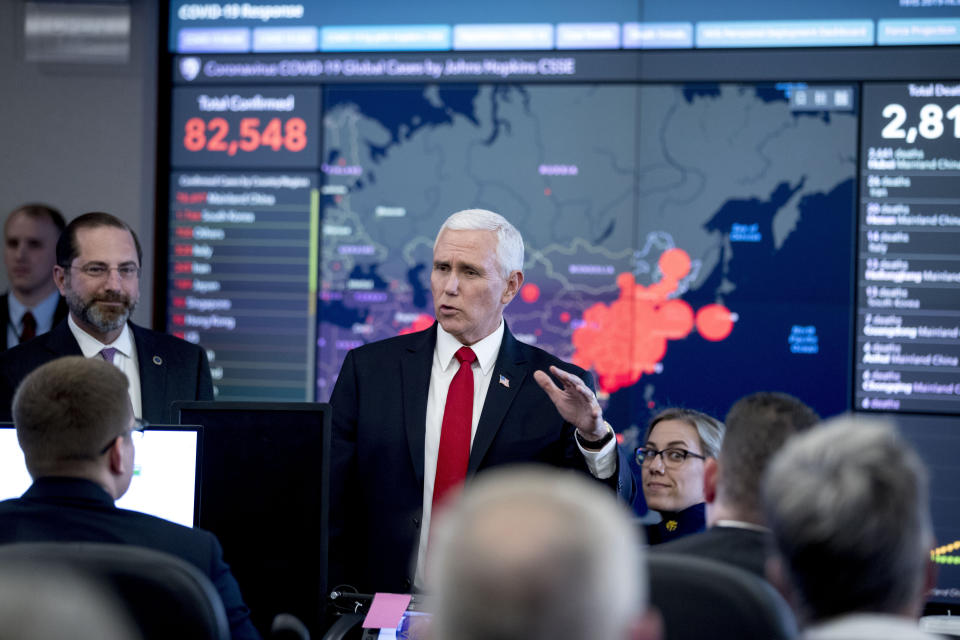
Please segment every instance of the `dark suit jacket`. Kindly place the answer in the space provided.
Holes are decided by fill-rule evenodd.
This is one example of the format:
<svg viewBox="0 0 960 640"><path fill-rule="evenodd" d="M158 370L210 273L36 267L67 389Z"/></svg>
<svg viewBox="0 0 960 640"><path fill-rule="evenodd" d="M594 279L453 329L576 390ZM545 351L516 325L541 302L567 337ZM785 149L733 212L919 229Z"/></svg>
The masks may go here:
<svg viewBox="0 0 960 640"><path fill-rule="evenodd" d="M175 401L213 400L212 380L206 353L203 349L178 338L129 323L136 346L140 377L142 409L142 418L152 423L167 424L174 422L169 406ZM0 355L0 421L10 421L12 399L17 387L24 377L41 365L63 356L83 354L65 319L48 333L39 336Z"/></svg>
<svg viewBox="0 0 960 640"><path fill-rule="evenodd" d="M9 293L0 295L0 352L17 345L7 345L7 336L9 324ZM65 299L61 296L55 309L53 318L52 327L56 325L67 317L68 309Z"/></svg>
<svg viewBox="0 0 960 640"><path fill-rule="evenodd" d="M701 532L659 545L651 547L651 553L665 553L688 554L715 560L739 567L766 579L765 568L766 560L773 543L771 534L737 527L715 526Z"/></svg>
<svg viewBox="0 0 960 640"><path fill-rule="evenodd" d="M27 542L98 542L131 544L170 553L193 564L209 578L219 593L226 609L233 639L256 639L261 638L249 619L249 611L243 601L236 580L223 560L221 547L214 534L198 529L191 529L145 514L116 508L109 494L91 481L72 478L41 478L36 481L21 498L0 502L0 544Z"/></svg>
<svg viewBox="0 0 960 640"><path fill-rule="evenodd" d="M437 330L435 325L431 329L366 345L348 352L331 397L333 416L330 535L330 585L350 584L367 593L375 591L404 592L412 589L412 557L419 540L423 497L425 416ZM470 453L467 482L475 474L489 468L514 463L538 462L589 472L574 439L574 427L562 419L547 395L533 379L532 372L554 365L578 375L592 386L591 375L537 348L517 341L506 329ZM621 455L617 471L607 483L631 501L636 487L629 466ZM500 383L500 375L509 380L509 386Z"/></svg>

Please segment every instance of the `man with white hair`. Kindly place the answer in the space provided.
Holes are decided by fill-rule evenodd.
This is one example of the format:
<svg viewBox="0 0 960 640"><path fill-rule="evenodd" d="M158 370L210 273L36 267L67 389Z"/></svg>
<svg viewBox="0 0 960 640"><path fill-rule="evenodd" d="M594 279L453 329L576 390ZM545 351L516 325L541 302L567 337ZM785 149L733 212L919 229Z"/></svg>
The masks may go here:
<svg viewBox="0 0 960 640"><path fill-rule="evenodd" d="M919 631L916 621L933 580L929 551L933 543L926 469L912 447L899 435L894 425L877 419L840 417L794 437L774 459L767 472L762 501L778 549L770 576L790 593L800 618L806 622L805 640L921 640L935 637Z"/></svg>
<svg viewBox="0 0 960 640"><path fill-rule="evenodd" d="M440 516L435 538L431 543L429 592L434 594L433 637L439 640L655 640L661 636L660 616L648 607L648 585L644 546L628 512L610 493L578 474L541 468L516 468L488 473L465 490L462 500Z"/></svg>
<svg viewBox="0 0 960 640"><path fill-rule="evenodd" d="M523 240L516 228L500 215L486 210L464 210L448 217L435 240L430 283L437 321L430 329L365 345L348 353L330 399L333 410L332 479L330 522L330 584L352 584L362 591L409 592L422 575L432 515L474 474L506 463L537 462L590 473L631 500L636 485L625 459L621 459L612 428L604 421L587 372L514 338L503 320L503 310L523 286ZM415 572L408 561L416 553Z"/></svg>

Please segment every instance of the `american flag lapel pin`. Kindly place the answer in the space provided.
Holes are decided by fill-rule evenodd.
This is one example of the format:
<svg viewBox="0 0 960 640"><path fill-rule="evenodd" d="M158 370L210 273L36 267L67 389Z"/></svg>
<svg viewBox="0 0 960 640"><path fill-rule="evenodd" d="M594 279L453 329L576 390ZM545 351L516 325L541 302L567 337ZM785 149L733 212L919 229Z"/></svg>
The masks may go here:
<svg viewBox="0 0 960 640"><path fill-rule="evenodd" d="M509 388L510 387L510 383L509 379L505 376L501 374L500 376L499 374L499 384L505 387L505 388Z"/></svg>

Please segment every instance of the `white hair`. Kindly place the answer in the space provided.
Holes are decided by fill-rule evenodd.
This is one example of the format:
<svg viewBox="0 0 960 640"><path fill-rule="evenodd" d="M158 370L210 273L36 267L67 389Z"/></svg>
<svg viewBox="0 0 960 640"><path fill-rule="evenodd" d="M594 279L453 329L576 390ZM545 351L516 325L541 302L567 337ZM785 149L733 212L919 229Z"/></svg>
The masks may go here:
<svg viewBox="0 0 960 640"><path fill-rule="evenodd" d="M438 640L611 640L625 638L629 629L647 609L647 577L639 533L626 510L607 489L576 472L533 467L487 472L467 488L460 501L441 516L431 541L429 565L436 608L434 627Z"/></svg>
<svg viewBox="0 0 960 640"><path fill-rule="evenodd" d="M437 234L434 245L435 249L441 233L446 229L453 230L485 230L494 231L497 236L497 259L504 278L508 278L513 271L522 271L524 262L524 243L520 233L506 218L494 212L481 209L469 209L454 213L445 220Z"/></svg>

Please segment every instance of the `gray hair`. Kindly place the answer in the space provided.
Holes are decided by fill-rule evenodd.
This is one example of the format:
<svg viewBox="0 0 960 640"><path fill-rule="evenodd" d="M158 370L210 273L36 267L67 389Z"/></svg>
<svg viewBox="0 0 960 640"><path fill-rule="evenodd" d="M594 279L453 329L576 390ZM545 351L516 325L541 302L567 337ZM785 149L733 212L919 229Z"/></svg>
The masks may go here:
<svg viewBox="0 0 960 640"><path fill-rule="evenodd" d="M647 608L647 577L640 536L625 509L608 490L576 473L533 467L486 473L468 487L462 497L439 522L431 546L431 591L437 595L434 627L438 640L511 640L519 638L534 640L611 640L625 637L629 628Z"/></svg>
<svg viewBox="0 0 960 640"><path fill-rule="evenodd" d="M46 363L29 374L18 387L12 403L12 411L19 443L24 453L27 469L34 478L58 473L97 460L98 449L125 432L131 413L131 407L127 391L129 383L124 373L100 358L69 356Z"/></svg>
<svg viewBox="0 0 960 640"><path fill-rule="evenodd" d="M703 451L703 455L709 458L717 458L723 441L725 428L723 423L704 413L692 409L680 408L669 408L661 411L652 418L646 431L645 442L649 439L650 435L657 424L664 421L677 420L690 425L697 431Z"/></svg>
<svg viewBox="0 0 960 640"><path fill-rule="evenodd" d="M524 243L520 233L505 217L491 211L480 209L469 209L454 213L448 217L442 225L435 240L434 249L443 230L485 230L494 231L497 236L497 259L505 279L514 271L522 271L524 262Z"/></svg>
<svg viewBox="0 0 960 640"><path fill-rule="evenodd" d="M852 611L869 611L901 614L920 597L932 539L927 472L916 452L900 435L892 423L872 418L845 416L827 422L790 440L769 466L763 491L763 505L778 548L800 600L801 613L811 620L821 620Z"/></svg>
<svg viewBox="0 0 960 640"><path fill-rule="evenodd" d="M738 512L741 518L756 522L763 522L760 494L763 474L773 457L791 436L807 429L818 423L821 419L811 408L798 399L785 393L771 392L759 392L741 398L732 407L725 419L725 433L719 456L720 466L720 477L717 491L723 502Z"/></svg>

